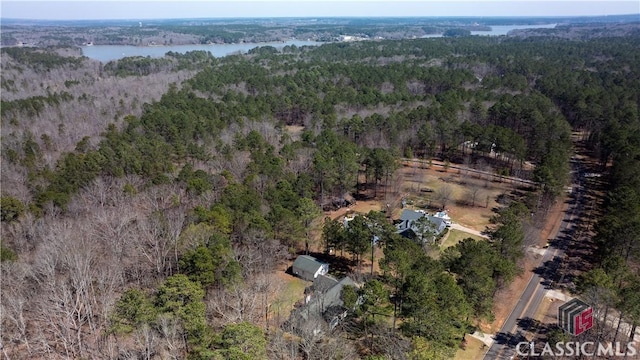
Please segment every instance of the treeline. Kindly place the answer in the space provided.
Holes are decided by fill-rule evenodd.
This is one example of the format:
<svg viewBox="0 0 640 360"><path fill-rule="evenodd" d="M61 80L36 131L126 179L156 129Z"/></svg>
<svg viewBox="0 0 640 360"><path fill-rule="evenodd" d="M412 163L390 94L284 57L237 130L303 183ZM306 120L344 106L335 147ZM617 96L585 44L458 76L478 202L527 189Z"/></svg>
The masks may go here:
<svg viewBox="0 0 640 360"><path fill-rule="evenodd" d="M21 64L30 66L39 71L45 71L48 69L60 67L69 65L72 68L78 68L81 64L84 58L80 57L61 56L53 51L42 50L38 48L22 47L2 47L2 53L11 57Z"/></svg>
<svg viewBox="0 0 640 360"><path fill-rule="evenodd" d="M602 175L602 187L598 190L603 190L605 194L600 216L595 225L593 260L593 269L581 275L577 282L577 289L581 296L593 305L596 322L599 329L608 329L606 333L613 341L632 342L640 322L640 273L637 268L640 261L640 120L638 114L638 103L626 103L626 109L619 109L620 104L629 96L637 98L640 93L637 86L640 82L636 76L626 81L635 81L636 87L627 88L625 96L601 107L603 113L619 115L602 119L605 130L598 131L588 142L594 143L594 150L600 154ZM596 87L601 94L603 87Z"/></svg>
<svg viewBox="0 0 640 360"><path fill-rule="evenodd" d="M122 77L131 76L146 76L152 74L172 71L187 70L194 70L213 63L215 59L211 53L207 51L191 51L184 54L177 53L169 51L165 57L159 58L144 57L140 56L128 57L106 63L103 68L105 72L111 75Z"/></svg>
<svg viewBox="0 0 640 360"><path fill-rule="evenodd" d="M218 43L232 44L234 43L255 41L260 42L277 40L277 36L271 35L279 29L277 28L271 28L259 25L241 24L227 24L223 25L183 26L178 25L162 26L161 28L168 31L193 35L197 35L201 44Z"/></svg>
<svg viewBox="0 0 640 360"><path fill-rule="evenodd" d="M0 105L1 110L0 111L1 116L6 117L15 117L16 112L21 112L30 117L38 115L43 111L46 105L57 106L62 102L74 100L74 97L68 92L63 91L59 93L55 92L45 97L43 96L38 96L10 101L2 101Z"/></svg>
<svg viewBox="0 0 640 360"><path fill-rule="evenodd" d="M388 65L342 64L326 64L326 55L343 48L344 44L330 44L317 49L308 50L310 57L321 56L322 61L300 64L293 74L281 76L267 75L261 67L247 63L227 67L223 75L206 70L189 82L194 89L226 96L226 100L246 103L245 112L249 117L257 112L269 112L276 119L287 124L316 125L325 124L337 130L344 130L344 134L359 145L369 147L376 143L388 147L397 144L400 153L405 153L409 147L422 156L438 156L454 160L463 156L459 145L464 143L479 144L510 161L507 171L513 171L513 165L526 159L538 162L547 158L543 167L552 166L551 171L541 172L538 177L547 184L551 192L557 193L566 179L552 179L543 174L564 174L566 169L552 168L560 165L543 155L553 153L565 159L568 155L569 129L562 115L548 98L535 91L528 91L518 94L501 94L500 88L512 88L509 83L501 84L490 80L488 89L478 81L471 70L464 70L453 64L448 68L419 66L420 60L399 61ZM248 73L253 74L240 91L224 92L229 86ZM406 56L405 51L414 52L411 47L397 49L398 44L390 42L389 47L398 52L395 56ZM477 129L490 124L497 126L491 134ZM355 44L355 48L367 54L366 45ZM389 50L384 46L376 59ZM385 109L380 111L367 110L377 106ZM277 68L277 64L270 64L270 68ZM526 150L521 140L526 139ZM394 104L402 104L398 109Z"/></svg>

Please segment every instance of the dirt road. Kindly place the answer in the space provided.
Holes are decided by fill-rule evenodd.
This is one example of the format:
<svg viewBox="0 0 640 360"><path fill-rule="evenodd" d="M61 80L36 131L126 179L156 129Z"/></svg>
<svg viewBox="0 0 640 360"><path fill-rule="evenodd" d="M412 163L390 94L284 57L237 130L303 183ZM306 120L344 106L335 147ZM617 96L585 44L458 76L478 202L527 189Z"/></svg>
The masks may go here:
<svg viewBox="0 0 640 360"><path fill-rule="evenodd" d="M454 229L469 233L483 238L488 239L489 237L485 234L484 233L471 228L469 228L457 223L452 223L451 228L452 229Z"/></svg>

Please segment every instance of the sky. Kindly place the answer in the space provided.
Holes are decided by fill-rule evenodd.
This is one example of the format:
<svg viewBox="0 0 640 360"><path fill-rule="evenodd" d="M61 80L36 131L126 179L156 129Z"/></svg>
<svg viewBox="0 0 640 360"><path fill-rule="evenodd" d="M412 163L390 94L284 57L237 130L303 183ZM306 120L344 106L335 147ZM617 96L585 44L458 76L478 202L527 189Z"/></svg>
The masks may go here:
<svg viewBox="0 0 640 360"><path fill-rule="evenodd" d="M52 0L32 1L0 0L0 17L18 19L57 20L132 19L216 18L259 17L319 17L342 16L348 17L439 16L588 16L634 14L640 14L640 0L623 1L567 0L562 1L540 0L521 1L517 0L452 0L446 1L434 0L392 1L385 0L351 1L331 0L327 1L301 0L296 1L244 0L230 1L212 0L184 1L140 0L136 1L102 0L62 1Z"/></svg>

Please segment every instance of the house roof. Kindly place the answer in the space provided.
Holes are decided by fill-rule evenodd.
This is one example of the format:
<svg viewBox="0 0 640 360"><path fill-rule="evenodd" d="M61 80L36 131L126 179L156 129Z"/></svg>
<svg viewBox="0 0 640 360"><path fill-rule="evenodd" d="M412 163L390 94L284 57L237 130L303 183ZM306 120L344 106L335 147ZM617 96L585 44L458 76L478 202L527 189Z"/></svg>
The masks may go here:
<svg viewBox="0 0 640 360"><path fill-rule="evenodd" d="M299 269L304 271L314 273L325 264L312 257L308 255L301 255L293 262L293 268Z"/></svg>
<svg viewBox="0 0 640 360"><path fill-rule="evenodd" d="M341 280L334 286L327 290L324 296L324 305L325 309L332 306L342 306L343 304L341 295L343 287L347 285L355 286L355 282L349 277L346 277Z"/></svg>
<svg viewBox="0 0 640 360"><path fill-rule="evenodd" d="M305 311L300 311L300 316L306 320L310 314L322 315L327 309L334 307L342 307L343 303L341 295L343 287L348 285L352 286L356 286L356 284L351 278L347 277L344 278L339 281L331 276L321 275L314 280L313 289L314 287L314 295L312 295L310 302L305 305Z"/></svg>
<svg viewBox="0 0 640 360"><path fill-rule="evenodd" d="M432 216L420 211L405 209L402 213L400 219L401 222L397 225L398 233L403 233L406 231L411 230L417 233L415 226L415 221L422 217L426 217L434 226L437 234L439 234L446 228L446 224L445 219Z"/></svg>
<svg viewBox="0 0 640 360"><path fill-rule="evenodd" d="M341 287L346 286L356 286L356 284L351 278L347 276L338 282L339 285L341 285Z"/></svg>
<svg viewBox="0 0 640 360"><path fill-rule="evenodd" d="M354 286L357 284L348 276L338 282L337 280L335 285L325 291L322 301L325 309L331 306L342 306L342 288L348 285Z"/></svg>
<svg viewBox="0 0 640 360"><path fill-rule="evenodd" d="M417 220L422 217L426 215L424 212L407 209L404 209L401 215L400 220L404 221L409 220Z"/></svg>
<svg viewBox="0 0 640 360"><path fill-rule="evenodd" d="M319 275L318 277L314 279L313 284L313 288L317 291L325 292L333 287L339 283L339 281L333 277L328 275Z"/></svg>
<svg viewBox="0 0 640 360"><path fill-rule="evenodd" d="M434 224L435 224L437 232L439 233L443 231L446 227L446 220L442 218L427 215L427 218Z"/></svg>

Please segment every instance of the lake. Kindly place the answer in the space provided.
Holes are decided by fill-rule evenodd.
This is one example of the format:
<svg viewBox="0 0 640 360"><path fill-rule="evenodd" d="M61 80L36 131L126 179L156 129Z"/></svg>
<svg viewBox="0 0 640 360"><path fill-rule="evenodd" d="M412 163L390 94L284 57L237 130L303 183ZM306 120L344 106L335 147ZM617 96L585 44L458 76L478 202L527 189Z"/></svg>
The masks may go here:
<svg viewBox="0 0 640 360"><path fill-rule="evenodd" d="M541 25L492 25L491 30L487 31L471 31L471 35L484 36L500 36L507 35L508 32L512 30L523 29L550 29L555 28L557 24L543 24ZM428 34L421 37L423 38L435 38L442 37L442 34Z"/></svg>
<svg viewBox="0 0 640 360"><path fill-rule="evenodd" d="M254 48L262 46L271 46L280 49L287 45L304 46L309 45L313 46L323 44L319 42L299 40L290 40L285 42L250 43L232 44L213 44L207 45L201 44L181 45L159 46L135 46L113 45L101 45L85 46L81 47L84 56L100 61L104 63L114 60L120 59L124 57L139 56L147 57L148 56L156 58L164 56L167 52L171 51L179 53L185 53L190 51L199 50L209 51L214 57L221 57L235 53L240 52L244 53Z"/></svg>
<svg viewBox="0 0 640 360"><path fill-rule="evenodd" d="M556 27L556 24L545 24L541 25L491 25L491 31L471 31L471 35L475 35L496 36L507 35L508 31L519 29L551 29Z"/></svg>
<svg viewBox="0 0 640 360"><path fill-rule="evenodd" d="M179 53L185 53L189 51L200 50L209 51L214 57L221 57L239 52L245 53L253 48L261 46L271 46L280 49L287 45L306 46L315 46L323 44L322 42L299 40L291 40L284 42L251 43L231 44L212 44L208 45L198 44L185 45L155 46L137 46L105 45L83 46L82 51L84 56L106 63L106 62L132 56L148 56L156 58L164 56L167 52L171 51ZM490 36L497 36L506 35L510 30L521 29L555 28L556 24L545 24L543 25L501 25L491 26L491 31L472 31L471 35ZM442 34L429 34L422 37L425 38L442 37Z"/></svg>

